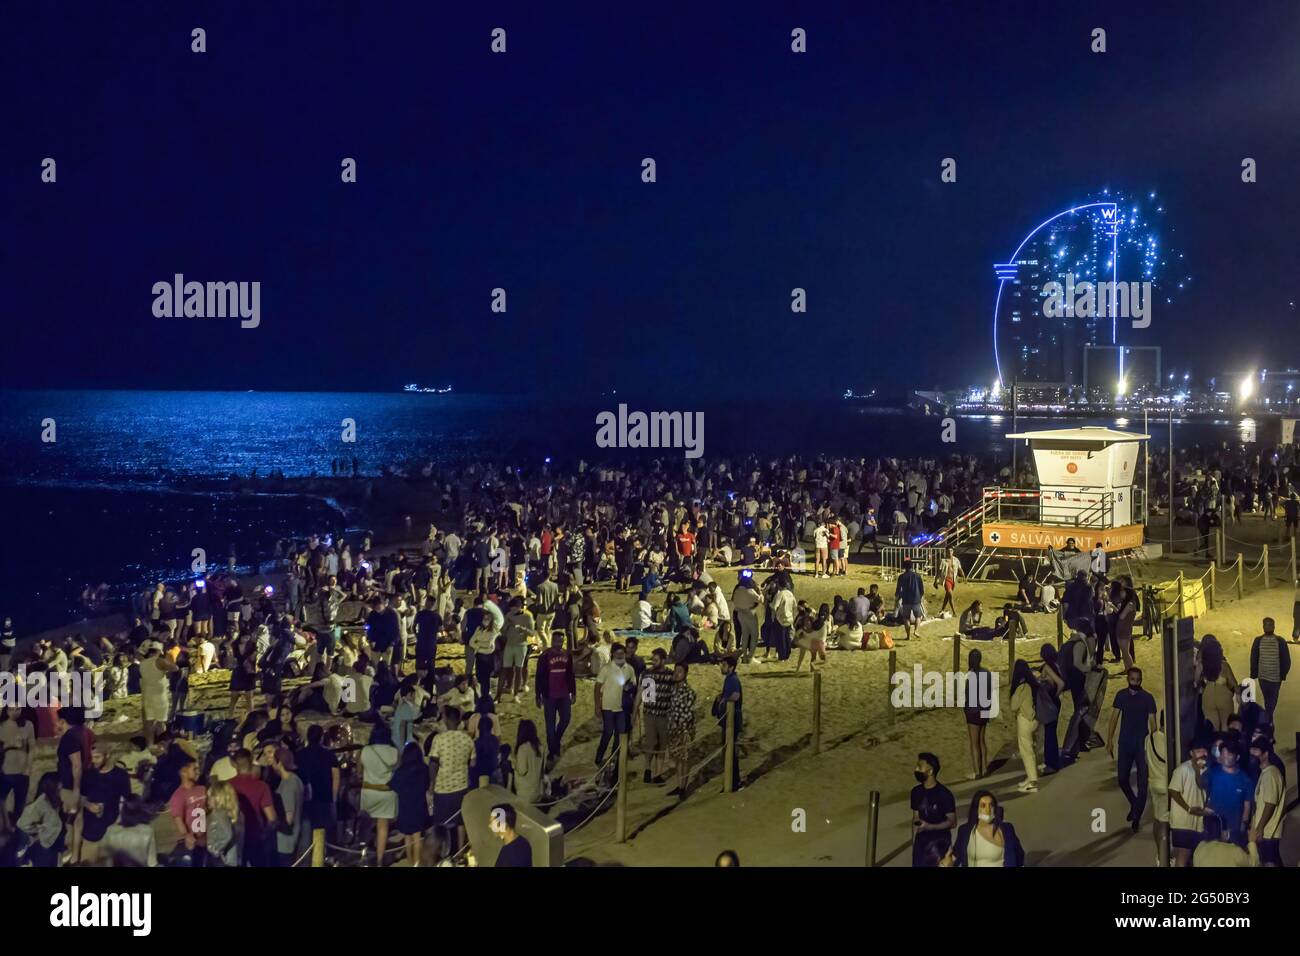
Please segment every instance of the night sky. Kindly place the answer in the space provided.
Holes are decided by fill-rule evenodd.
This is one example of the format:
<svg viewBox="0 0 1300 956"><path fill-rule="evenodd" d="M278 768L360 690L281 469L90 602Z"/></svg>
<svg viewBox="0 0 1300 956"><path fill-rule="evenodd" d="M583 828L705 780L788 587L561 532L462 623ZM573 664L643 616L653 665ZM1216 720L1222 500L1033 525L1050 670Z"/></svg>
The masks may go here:
<svg viewBox="0 0 1300 956"><path fill-rule="evenodd" d="M0 386L388 390L414 380L469 391L527 391L584 396L639 383L681 396L836 395L846 387L962 385L992 379L992 269L1036 223L1108 186L1164 200L1167 224L1195 282L1129 343L1164 345L1166 366L1194 363L1202 373L1298 362L1295 233L1300 206L1300 3L975 3L807 4L734 3L544 4L9 1L0 12L0 223L0 297L6 322ZM235 319L155 319L151 286L179 271L189 279L262 282L261 327L245 331ZM790 290L807 289L808 314L790 313ZM957 158L958 182L940 183L940 160ZM342 157L358 160L358 183L340 182ZM489 52L491 29L507 29L507 54ZM808 54L790 52L792 28L807 29ZM489 311L491 289L507 289L508 313ZM1091 53L1091 28L1106 28L1108 53ZM1241 183L1241 159L1258 160L1258 183ZM190 52L193 27L206 28L208 53ZM41 160L57 159L58 183L41 183ZM641 182L641 159L656 158L658 182Z"/></svg>

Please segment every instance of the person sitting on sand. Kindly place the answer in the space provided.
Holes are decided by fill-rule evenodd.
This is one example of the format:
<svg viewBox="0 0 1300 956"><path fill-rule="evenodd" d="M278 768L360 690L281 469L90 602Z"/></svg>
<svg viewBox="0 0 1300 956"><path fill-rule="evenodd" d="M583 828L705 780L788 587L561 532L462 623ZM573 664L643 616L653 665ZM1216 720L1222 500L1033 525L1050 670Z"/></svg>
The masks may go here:
<svg viewBox="0 0 1300 956"><path fill-rule="evenodd" d="M959 631L962 636L972 640L991 640L995 636L996 628L982 625L982 601L974 600L960 616Z"/></svg>

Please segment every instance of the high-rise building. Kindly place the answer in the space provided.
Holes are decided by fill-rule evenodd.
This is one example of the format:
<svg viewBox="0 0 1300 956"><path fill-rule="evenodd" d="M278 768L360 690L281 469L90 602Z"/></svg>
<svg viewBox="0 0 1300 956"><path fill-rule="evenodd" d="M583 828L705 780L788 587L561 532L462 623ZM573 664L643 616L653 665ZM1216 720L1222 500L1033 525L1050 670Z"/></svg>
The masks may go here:
<svg viewBox="0 0 1300 956"><path fill-rule="evenodd" d="M1008 260L994 266L999 283L994 319L995 357L1001 381L1082 384L1084 347L1111 344L1117 339L1118 323L1111 315L1048 315L1049 283L1059 283L1061 290L1059 301L1068 300L1073 312L1075 297L1071 294L1080 282L1112 281L1121 214L1115 202L1096 202L1073 207L1043 222L1026 236Z"/></svg>

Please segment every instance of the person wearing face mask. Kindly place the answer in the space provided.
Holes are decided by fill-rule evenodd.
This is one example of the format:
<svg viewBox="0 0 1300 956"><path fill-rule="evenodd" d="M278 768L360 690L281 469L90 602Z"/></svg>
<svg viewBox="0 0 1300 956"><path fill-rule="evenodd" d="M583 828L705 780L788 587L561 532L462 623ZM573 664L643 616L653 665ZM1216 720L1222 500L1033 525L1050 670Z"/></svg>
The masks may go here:
<svg viewBox="0 0 1300 956"><path fill-rule="evenodd" d="M956 808L954 796L948 788L939 783L940 762L938 757L930 752L919 753L914 774L919 784L911 790L910 803L913 815L912 867L937 865L929 861L938 861L946 855L951 844L951 831L956 825Z"/></svg>
<svg viewBox="0 0 1300 956"><path fill-rule="evenodd" d="M1117 762L1118 783L1130 806L1128 819L1134 833L1138 831L1147 800L1148 786L1148 771L1145 746L1147 735L1155 732L1157 707L1154 696L1142 689L1142 671L1133 666L1127 671L1128 687L1117 693L1112 703L1113 711L1107 737L1107 751ZM1130 777L1135 770L1137 775L1137 790L1133 790ZM1117 726L1119 730L1119 749L1116 755L1115 740Z"/></svg>
<svg viewBox="0 0 1300 956"><path fill-rule="evenodd" d="M947 867L1024 867L1025 853L1012 825L1004 821L997 799L991 791L981 790L972 797L967 822L959 828L951 848L939 865Z"/></svg>
<svg viewBox="0 0 1300 956"><path fill-rule="evenodd" d="M596 678L595 689L595 706L602 719L602 733L595 757L596 767L603 767L606 750L613 739L616 749L621 746L622 737L627 731L626 715L624 710L625 694L635 692L636 680L634 669L626 662L626 650L620 642L611 646L611 661L603 666Z"/></svg>
<svg viewBox="0 0 1300 956"><path fill-rule="evenodd" d="M1226 839L1239 846L1244 846L1254 800L1255 787L1249 776L1240 765L1243 754L1242 746L1234 735L1223 738L1218 747L1217 765L1212 765L1205 776L1206 808L1219 816L1228 830Z"/></svg>
<svg viewBox="0 0 1300 956"><path fill-rule="evenodd" d="M1254 811L1247 840L1256 847L1260 865L1267 867L1278 867L1283 866L1279 846L1286 787L1281 771L1274 761L1274 745L1272 739L1260 736L1251 742L1249 750L1253 763L1257 762L1259 767L1254 798Z"/></svg>

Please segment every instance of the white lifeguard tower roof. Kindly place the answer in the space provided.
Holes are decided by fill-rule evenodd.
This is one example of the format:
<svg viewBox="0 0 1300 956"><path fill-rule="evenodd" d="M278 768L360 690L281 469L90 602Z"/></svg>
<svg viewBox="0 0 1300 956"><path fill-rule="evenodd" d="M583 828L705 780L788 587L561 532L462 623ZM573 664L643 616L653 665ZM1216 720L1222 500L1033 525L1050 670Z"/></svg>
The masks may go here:
<svg viewBox="0 0 1300 956"><path fill-rule="evenodd" d="M1151 436L1141 433L1121 431L1102 426L1085 426L1065 429L1051 429L1009 434L1004 437L1011 439L1038 439L1046 441L1098 441L1110 443L1118 442L1148 440Z"/></svg>

